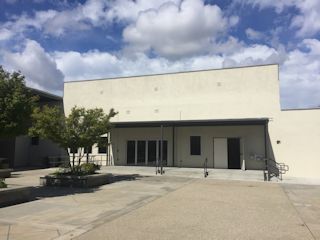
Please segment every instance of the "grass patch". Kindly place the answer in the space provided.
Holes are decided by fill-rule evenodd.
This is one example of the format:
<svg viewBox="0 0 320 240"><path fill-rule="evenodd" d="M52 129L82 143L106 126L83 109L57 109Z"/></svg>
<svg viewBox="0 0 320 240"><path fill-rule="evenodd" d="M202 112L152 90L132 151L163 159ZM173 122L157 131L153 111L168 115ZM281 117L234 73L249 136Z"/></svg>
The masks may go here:
<svg viewBox="0 0 320 240"><path fill-rule="evenodd" d="M5 179L0 179L0 188L7 188L7 184L5 183Z"/></svg>
<svg viewBox="0 0 320 240"><path fill-rule="evenodd" d="M92 163L83 163L83 164L73 167L74 168L68 167L62 167L53 173L52 174L52 175L57 176L82 176L91 175L96 173L96 171L100 170L100 167L102 166Z"/></svg>

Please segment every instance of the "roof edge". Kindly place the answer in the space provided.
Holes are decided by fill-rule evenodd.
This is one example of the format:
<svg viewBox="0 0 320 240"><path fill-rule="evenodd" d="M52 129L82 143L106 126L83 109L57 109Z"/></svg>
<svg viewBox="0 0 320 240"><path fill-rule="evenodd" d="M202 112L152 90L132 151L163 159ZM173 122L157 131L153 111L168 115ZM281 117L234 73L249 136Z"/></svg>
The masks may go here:
<svg viewBox="0 0 320 240"><path fill-rule="evenodd" d="M29 87L26 87L34 94L41 95L41 96L57 100L62 101L63 99L63 97L57 95L51 94L53 93L46 92L42 90L37 89Z"/></svg>
<svg viewBox="0 0 320 240"><path fill-rule="evenodd" d="M269 122L269 118L243 118L241 119L211 119L189 120L170 120L148 121L138 121L116 122L111 122L115 127L116 128L120 128L141 127L158 127L162 125L165 126L221 126L226 125L224 126L237 125L259 125L266 124Z"/></svg>
<svg viewBox="0 0 320 240"><path fill-rule="evenodd" d="M91 79L73 80L64 82L64 84L74 83L90 81L112 80L119 79L136 78L141 77L156 76L167 75L171 75L187 73L201 72L214 71L225 70L232 69L251 68L257 67L274 66L279 66L279 64L277 63L273 63L271 64L266 64L254 65L242 66L232 67L220 68L206 69L196 70L186 71L170 72L162 73L150 74L138 75L126 76L112 77L108 77L95 79Z"/></svg>
<svg viewBox="0 0 320 240"><path fill-rule="evenodd" d="M320 110L320 107L312 107L310 108L293 108L285 109L281 109L281 111L296 111L311 110Z"/></svg>

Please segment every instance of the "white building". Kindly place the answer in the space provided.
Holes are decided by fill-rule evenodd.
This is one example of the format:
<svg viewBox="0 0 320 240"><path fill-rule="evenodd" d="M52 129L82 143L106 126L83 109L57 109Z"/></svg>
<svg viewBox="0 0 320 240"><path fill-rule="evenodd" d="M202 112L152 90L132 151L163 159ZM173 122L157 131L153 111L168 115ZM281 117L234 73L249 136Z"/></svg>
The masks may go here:
<svg viewBox="0 0 320 240"><path fill-rule="evenodd" d="M161 139L163 139L163 159L167 166L188 167L202 167L206 158L210 168L261 169L266 169L265 158L289 165L290 169L287 175L299 177L320 178L320 109L296 110L281 110L279 92L279 74L278 65L265 65L259 66L163 74L120 78L66 82L64 88L64 103L65 113L69 114L73 106L89 108L99 107L108 112L111 107L120 113L113 119L114 127L110 134L110 140L109 157L115 165L154 165L157 159L161 159L160 148ZM98 149L94 148L91 154L99 154ZM269 165L270 171L275 171Z"/></svg>

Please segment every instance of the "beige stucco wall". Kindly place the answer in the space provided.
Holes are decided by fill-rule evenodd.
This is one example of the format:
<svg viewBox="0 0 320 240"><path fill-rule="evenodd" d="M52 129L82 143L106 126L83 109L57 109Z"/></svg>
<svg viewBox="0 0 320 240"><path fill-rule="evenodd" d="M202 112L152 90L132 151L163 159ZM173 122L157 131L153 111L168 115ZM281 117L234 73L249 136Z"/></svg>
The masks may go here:
<svg viewBox="0 0 320 240"><path fill-rule="evenodd" d="M313 110L298 110L282 111L280 115L269 123L269 133L272 146L272 150L274 153L275 158L277 162L283 162L289 165L290 169L287 175L289 176L313 178L320 178L320 109L315 109ZM276 144L278 139L281 144Z"/></svg>
<svg viewBox="0 0 320 240"><path fill-rule="evenodd" d="M209 119L240 118L271 117L276 112L280 111L278 75L278 65L269 65L265 66L227 69L158 75L100 80L72 82L66 82L64 86L64 104L66 115L74 105L81 106L88 108L102 107L107 113L111 107L120 113L112 121L135 121L168 120Z"/></svg>

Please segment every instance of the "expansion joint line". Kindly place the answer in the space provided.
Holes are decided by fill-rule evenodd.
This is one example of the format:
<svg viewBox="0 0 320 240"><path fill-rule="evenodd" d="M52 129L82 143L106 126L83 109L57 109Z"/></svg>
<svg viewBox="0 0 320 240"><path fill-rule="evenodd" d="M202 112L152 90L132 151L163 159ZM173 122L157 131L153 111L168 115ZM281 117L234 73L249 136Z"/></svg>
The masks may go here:
<svg viewBox="0 0 320 240"><path fill-rule="evenodd" d="M9 240L10 231L11 227L11 224L9 224L7 234L7 240Z"/></svg>
<svg viewBox="0 0 320 240"><path fill-rule="evenodd" d="M311 230L300 214L300 213L296 207L294 205L290 199L286 190L281 186L280 186L285 194L289 202L294 209L301 220L306 228L307 228L313 239L315 240L318 238L316 238Z"/></svg>

